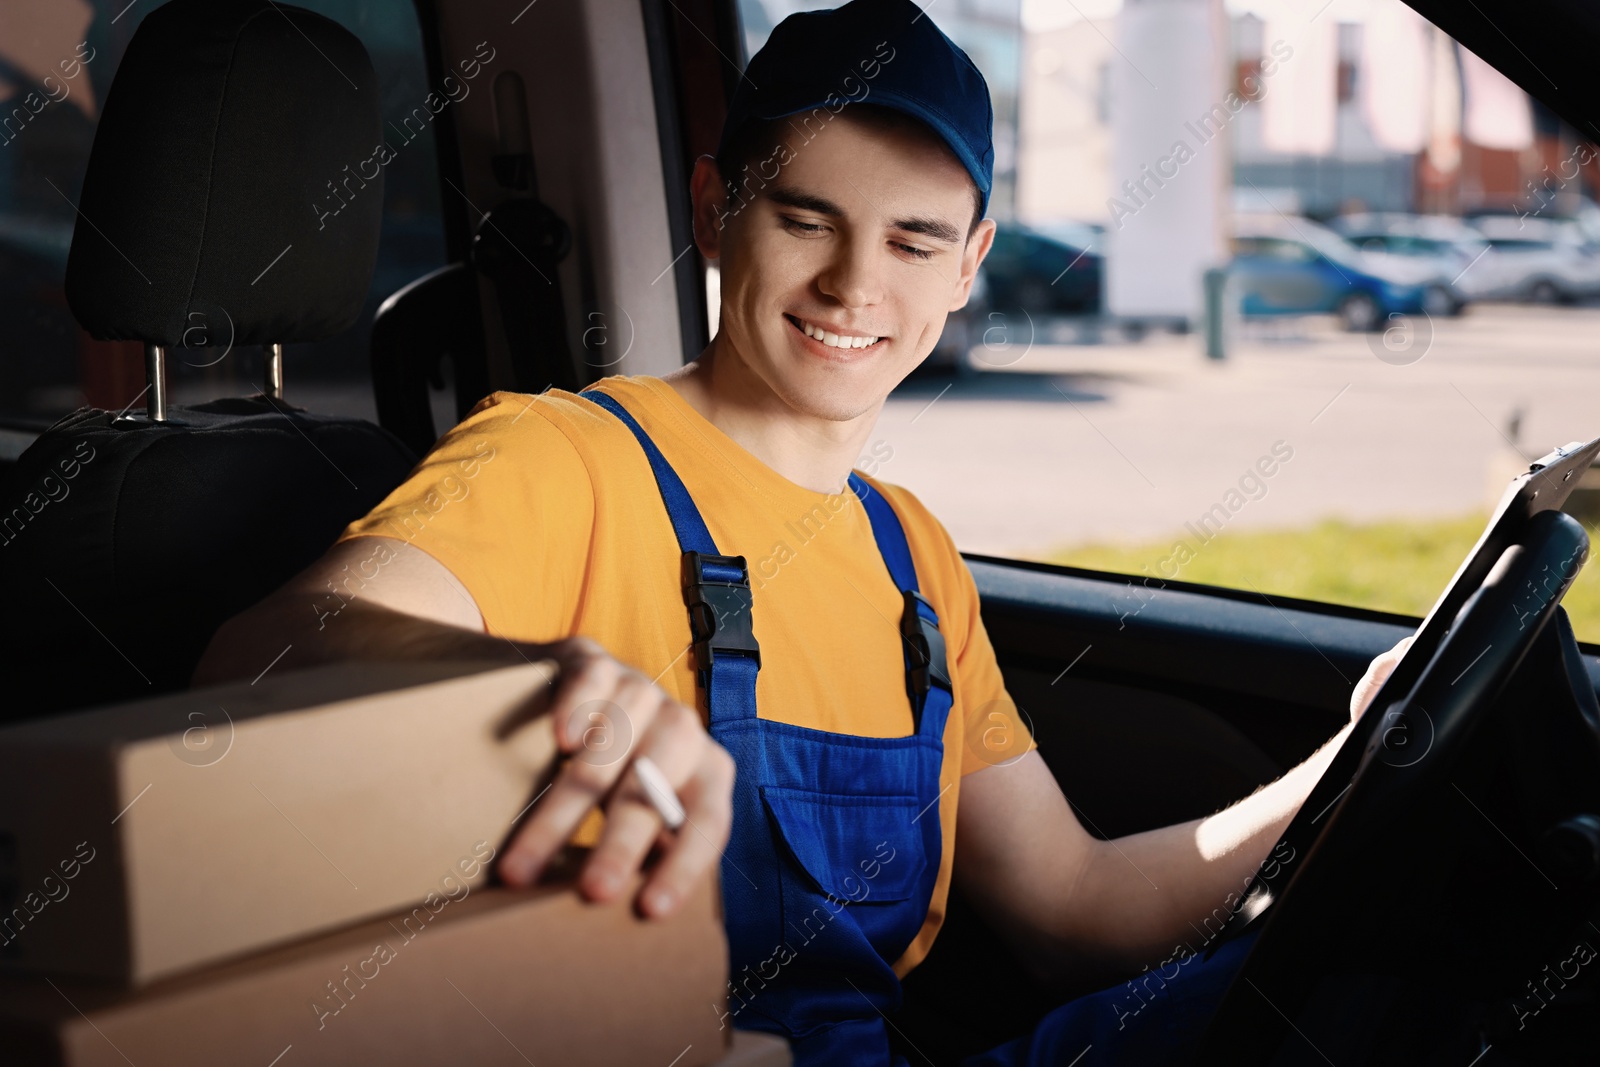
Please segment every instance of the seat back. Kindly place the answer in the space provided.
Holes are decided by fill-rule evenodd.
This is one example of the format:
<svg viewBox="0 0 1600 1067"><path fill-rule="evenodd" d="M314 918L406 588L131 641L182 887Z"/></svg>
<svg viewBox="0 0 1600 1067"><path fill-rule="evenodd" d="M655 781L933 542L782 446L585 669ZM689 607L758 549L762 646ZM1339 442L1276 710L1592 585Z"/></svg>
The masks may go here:
<svg viewBox="0 0 1600 1067"><path fill-rule="evenodd" d="M324 339L352 326L359 316L377 255L383 176L352 171L382 138L376 79L363 45L338 23L273 0L174 0L147 16L131 42L107 97L86 174L65 282L74 317L97 339L138 340L147 346L145 411L136 416L83 407L50 427L18 460L9 482L11 510L0 515L0 648L11 665L0 720L183 689L215 628L318 558L346 524L370 510L413 469L417 456L393 435L364 420L310 414L283 399L282 345ZM263 393L182 407L165 404L164 357L168 347L266 345L268 374ZM283 649L262 648L264 669Z"/></svg>

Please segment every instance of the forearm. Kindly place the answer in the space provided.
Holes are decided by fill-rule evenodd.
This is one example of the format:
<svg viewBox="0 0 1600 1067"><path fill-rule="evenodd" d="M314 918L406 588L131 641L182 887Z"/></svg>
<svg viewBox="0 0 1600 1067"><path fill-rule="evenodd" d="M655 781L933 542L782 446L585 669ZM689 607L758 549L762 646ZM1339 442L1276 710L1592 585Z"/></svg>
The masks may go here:
<svg viewBox="0 0 1600 1067"><path fill-rule="evenodd" d="M221 626L198 663L191 685L195 687L257 677L266 669L292 669L347 660L440 660L463 659L502 660L512 664L529 658L521 647L500 637L358 601L346 604L334 615L317 610L312 595L292 589L282 590Z"/></svg>
<svg viewBox="0 0 1600 1067"><path fill-rule="evenodd" d="M1306 798L1349 733L1348 726L1284 776L1224 810L1202 819L1094 844L1089 861L1062 914L1070 929L1065 940L1106 964L1124 970L1157 965L1183 943L1197 950L1213 935Z"/></svg>

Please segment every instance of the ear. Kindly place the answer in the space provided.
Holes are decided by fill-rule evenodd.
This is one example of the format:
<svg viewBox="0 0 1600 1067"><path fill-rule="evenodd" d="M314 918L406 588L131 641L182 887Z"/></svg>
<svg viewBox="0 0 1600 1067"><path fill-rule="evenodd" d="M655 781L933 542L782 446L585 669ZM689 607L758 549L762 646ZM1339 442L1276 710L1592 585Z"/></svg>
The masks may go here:
<svg viewBox="0 0 1600 1067"><path fill-rule="evenodd" d="M964 248L961 261L961 272L948 311L954 311L966 306L979 267L991 248L997 225L993 219L985 218L980 222Z"/></svg>
<svg viewBox="0 0 1600 1067"><path fill-rule="evenodd" d="M702 256L708 261L719 260L724 228L727 221L727 190L712 155L701 155L696 160L691 182L693 231L696 244Z"/></svg>

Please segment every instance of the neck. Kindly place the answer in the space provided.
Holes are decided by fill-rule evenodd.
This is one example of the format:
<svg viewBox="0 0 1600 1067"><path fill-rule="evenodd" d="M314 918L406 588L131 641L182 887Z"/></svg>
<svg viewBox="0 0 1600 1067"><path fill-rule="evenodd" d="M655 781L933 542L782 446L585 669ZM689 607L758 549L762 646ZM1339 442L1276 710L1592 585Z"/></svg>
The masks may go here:
<svg viewBox="0 0 1600 1067"><path fill-rule="evenodd" d="M662 377L697 412L779 475L805 488L822 493L841 493L877 418L882 403L850 421L835 421L794 409L740 359L737 353L723 347L721 334L694 361Z"/></svg>

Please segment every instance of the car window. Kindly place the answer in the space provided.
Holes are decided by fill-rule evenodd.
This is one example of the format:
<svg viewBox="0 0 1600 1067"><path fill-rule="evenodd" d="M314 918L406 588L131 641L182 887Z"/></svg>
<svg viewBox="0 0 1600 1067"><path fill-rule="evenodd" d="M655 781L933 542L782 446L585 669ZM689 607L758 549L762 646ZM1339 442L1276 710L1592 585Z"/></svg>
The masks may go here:
<svg viewBox="0 0 1600 1067"><path fill-rule="evenodd" d="M1232 242L1236 255L1285 262L1308 262L1317 259L1316 251L1302 242L1273 237L1235 237Z"/></svg>
<svg viewBox="0 0 1600 1067"><path fill-rule="evenodd" d="M1308 246L1300 242L1281 239L1266 239L1261 242L1261 254L1268 258L1288 262L1309 262L1316 259L1316 252Z"/></svg>
<svg viewBox="0 0 1600 1067"><path fill-rule="evenodd" d="M84 404L117 410L133 402L144 388L142 349L136 342L96 342L76 325L66 304L63 282L79 196L100 109L124 51L143 18L158 5L147 0L8 0L0 14L0 139L0 421L37 428ZM286 396L292 403L315 410L375 418L367 344L372 314L385 295L445 262L432 126L411 137L384 170L384 214L378 263L360 323L335 339L286 348ZM375 63L385 116L406 114L429 94L421 33L413 5L395 0L295 0L300 5L338 21L362 40ZM259 350L178 350L167 362L172 401L186 403L256 391L263 371Z"/></svg>
<svg viewBox="0 0 1600 1067"><path fill-rule="evenodd" d="M1339 263L1358 267L1362 265L1357 250L1353 244L1336 232L1307 220L1289 227L1303 243L1310 246L1305 252L1315 259L1313 252Z"/></svg>
<svg viewBox="0 0 1600 1067"><path fill-rule="evenodd" d="M1371 235L1365 236L1347 235L1349 240L1358 247L1368 250L1384 251L1407 255L1436 255L1449 253L1450 247L1447 242L1414 236L1398 235Z"/></svg>
<svg viewBox="0 0 1600 1067"><path fill-rule="evenodd" d="M1600 434L1600 363L1591 357L1600 322L1600 258L1570 254L1600 230L1595 146L1516 86L1474 64L1470 55L1399 0L1336 0L1328 6L1225 0L1220 9L1096 0L942 1L921 6L984 72L995 101L995 191L990 217L1043 234L1064 226L1095 235L1084 264L1065 272L1054 257L1002 257L986 301L953 314L945 325L965 359L936 350L885 404L863 467L918 494L966 551L1065 564L1119 575L1131 627L1150 589L1175 581L1227 587L1277 604L1283 596L1421 616L1450 578L1509 478L1556 445ZM1582 640L1600 640L1600 568L1588 566L1565 602ZM750 48L786 15L834 0L738 0ZM1568 508L1591 528L1600 515L1600 472L1589 472ZM1215 293L1221 329L1208 332L1207 293ZM1375 248L1361 249L1335 234L1344 225ZM1072 304L1058 296L1069 284L1093 296ZM1327 270L1285 270L1323 254Z"/></svg>

